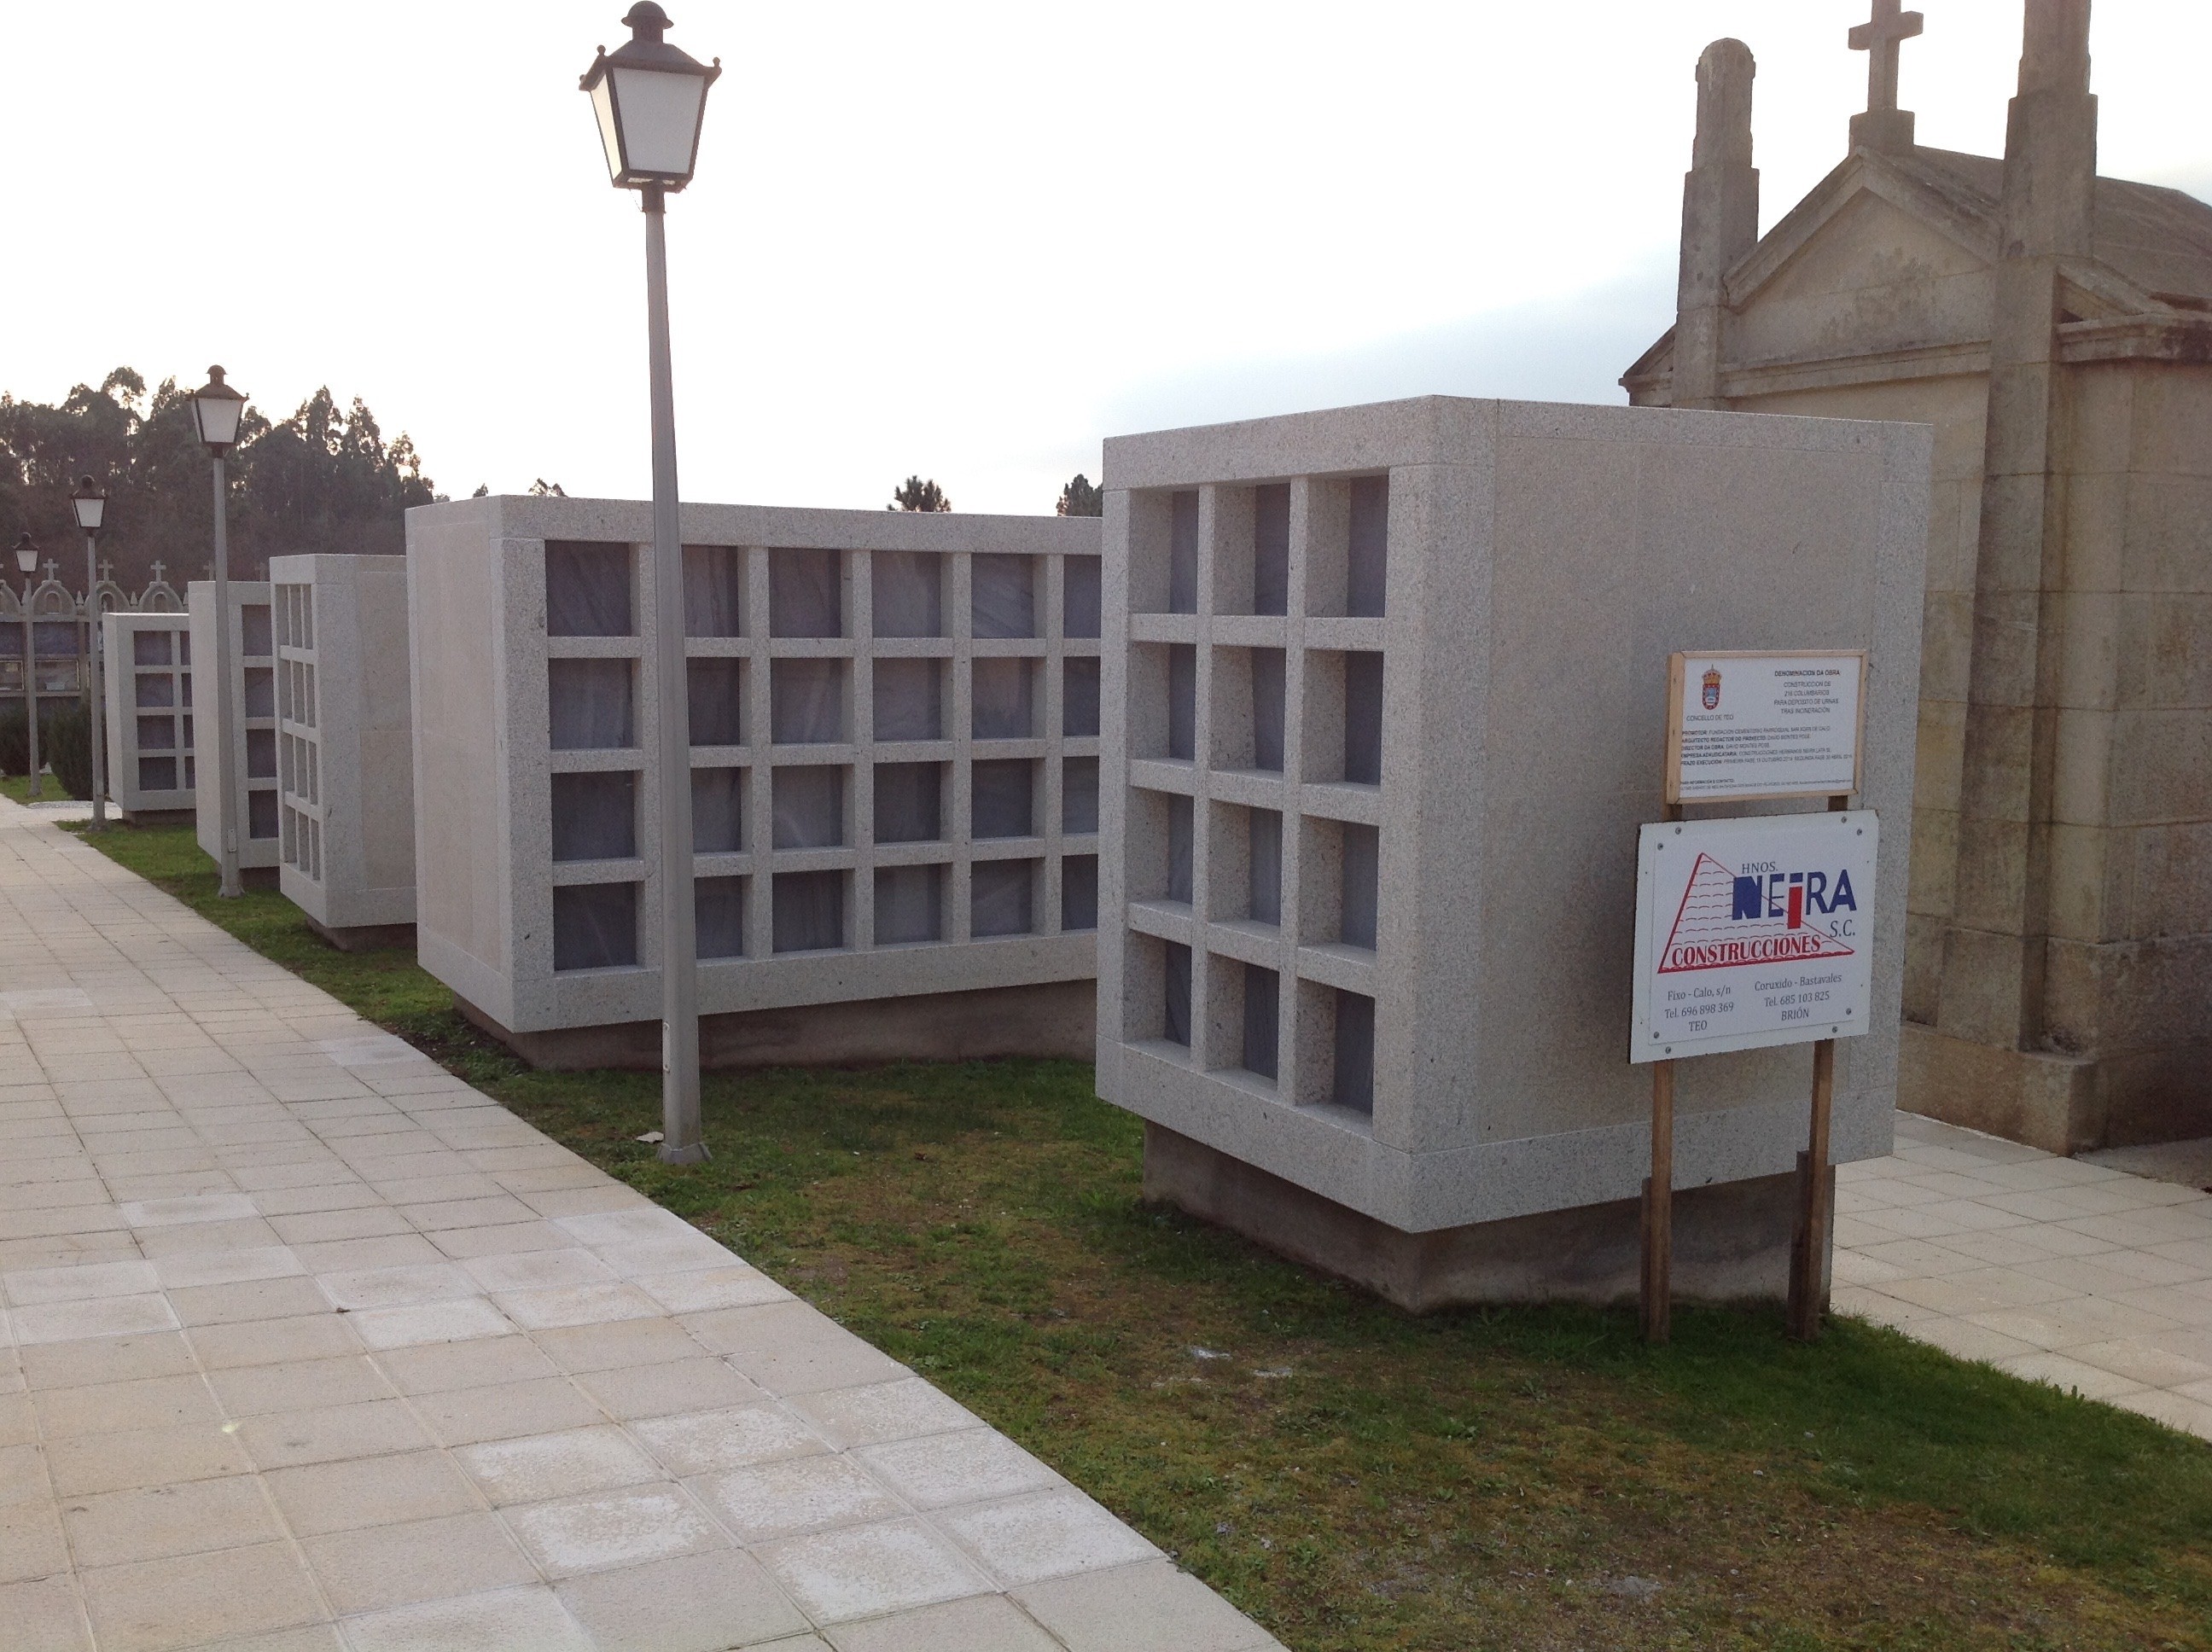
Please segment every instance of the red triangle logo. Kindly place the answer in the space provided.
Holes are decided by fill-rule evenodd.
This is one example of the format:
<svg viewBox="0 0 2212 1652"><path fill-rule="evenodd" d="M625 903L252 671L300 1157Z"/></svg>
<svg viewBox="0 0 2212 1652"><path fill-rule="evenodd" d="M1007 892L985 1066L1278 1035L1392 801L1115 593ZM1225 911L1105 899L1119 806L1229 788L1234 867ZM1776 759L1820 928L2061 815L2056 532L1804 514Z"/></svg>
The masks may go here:
<svg viewBox="0 0 2212 1652"><path fill-rule="evenodd" d="M1757 914L1738 916L1737 879L1711 855L1700 853L1661 955L1658 974L1672 974L1853 956L1854 948L1803 923L1801 892L1794 887L1787 893L1785 912L1771 914L1764 880L1740 880L1758 884Z"/></svg>

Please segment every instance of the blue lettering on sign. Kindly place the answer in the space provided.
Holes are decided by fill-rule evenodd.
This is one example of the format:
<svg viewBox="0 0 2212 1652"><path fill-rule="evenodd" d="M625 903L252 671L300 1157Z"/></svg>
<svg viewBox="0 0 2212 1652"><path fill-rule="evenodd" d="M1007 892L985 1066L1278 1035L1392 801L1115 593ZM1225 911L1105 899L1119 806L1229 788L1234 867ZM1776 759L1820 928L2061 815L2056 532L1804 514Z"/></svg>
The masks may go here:
<svg viewBox="0 0 2212 1652"><path fill-rule="evenodd" d="M1733 879L1733 901L1732 920L1757 920L1764 915L1765 901L1762 880L1754 877L1737 877Z"/></svg>

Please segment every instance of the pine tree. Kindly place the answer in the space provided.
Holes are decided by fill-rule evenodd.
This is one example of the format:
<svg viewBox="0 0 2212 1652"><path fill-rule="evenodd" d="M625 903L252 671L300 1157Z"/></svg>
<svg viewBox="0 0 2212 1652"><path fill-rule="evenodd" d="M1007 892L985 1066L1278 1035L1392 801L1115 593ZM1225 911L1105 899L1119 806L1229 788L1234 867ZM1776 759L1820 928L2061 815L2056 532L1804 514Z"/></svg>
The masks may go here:
<svg viewBox="0 0 2212 1652"><path fill-rule="evenodd" d="M1098 517L1103 515L1103 495L1102 488L1089 482L1085 476L1079 472L1062 489L1056 507L1056 514L1065 517Z"/></svg>
<svg viewBox="0 0 2212 1652"><path fill-rule="evenodd" d="M911 476L894 491L894 502L884 508L894 511L942 513L952 511L952 503L933 479L925 480L917 475Z"/></svg>

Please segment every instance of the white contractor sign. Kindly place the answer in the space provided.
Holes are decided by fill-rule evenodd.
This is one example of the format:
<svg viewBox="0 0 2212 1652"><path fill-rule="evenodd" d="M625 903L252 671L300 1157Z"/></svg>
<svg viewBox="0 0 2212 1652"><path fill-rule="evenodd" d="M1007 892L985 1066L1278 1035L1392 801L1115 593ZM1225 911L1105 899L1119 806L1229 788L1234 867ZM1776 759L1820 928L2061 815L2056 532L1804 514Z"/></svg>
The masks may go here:
<svg viewBox="0 0 2212 1652"><path fill-rule="evenodd" d="M1802 653L1700 652L1676 653L1670 659L1666 802L1675 803L1849 794L1857 790L1866 656L1856 651Z"/></svg>
<svg viewBox="0 0 2212 1652"><path fill-rule="evenodd" d="M1869 1013L1878 821L1871 811L1858 811L1646 824L1641 828L1631 1060L1644 1062L1858 1035L1866 1031Z"/></svg>

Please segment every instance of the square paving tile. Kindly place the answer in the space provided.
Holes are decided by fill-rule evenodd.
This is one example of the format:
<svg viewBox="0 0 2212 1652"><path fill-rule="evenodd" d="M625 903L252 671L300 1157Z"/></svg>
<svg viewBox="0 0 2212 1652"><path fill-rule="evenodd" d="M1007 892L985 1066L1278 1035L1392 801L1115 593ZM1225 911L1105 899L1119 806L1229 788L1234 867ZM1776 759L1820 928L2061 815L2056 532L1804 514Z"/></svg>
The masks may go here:
<svg viewBox="0 0 2212 1652"><path fill-rule="evenodd" d="M179 1322L167 1297L157 1293L22 1306L9 1310L15 1341L21 1346L96 1338L131 1336L177 1328Z"/></svg>
<svg viewBox="0 0 2212 1652"><path fill-rule="evenodd" d="M187 1327L296 1317L329 1311L329 1306L312 1279L303 1277L285 1277L236 1283L172 1289L167 1295L179 1319Z"/></svg>
<svg viewBox="0 0 2212 1652"><path fill-rule="evenodd" d="M219 1426L225 1418L207 1382L197 1375L182 1375L38 1391L34 1401L44 1435L50 1441L125 1430L191 1425Z"/></svg>
<svg viewBox="0 0 2212 1652"><path fill-rule="evenodd" d="M475 1297L482 1295L475 1281L456 1266L439 1260L409 1266L386 1266L319 1275L317 1284L333 1306L350 1309L387 1309Z"/></svg>
<svg viewBox="0 0 2212 1652"><path fill-rule="evenodd" d="M557 1587L559 1596L604 1652L723 1652L729 1648L752 1648L805 1634L807 1621L762 1565L750 1556L723 1552L675 1558L570 1578ZM967 1652L992 1652L988 1648L970 1648Z"/></svg>
<svg viewBox="0 0 2212 1652"><path fill-rule="evenodd" d="M657 1364L696 1356L702 1348L673 1320L657 1318L619 1321L610 1323L566 1327L538 1333L532 1339L561 1368L575 1374L625 1366Z"/></svg>
<svg viewBox="0 0 2212 1652"><path fill-rule="evenodd" d="M562 1433L527 1436L460 1449L453 1455L493 1503L501 1504L533 1503L664 1479L665 1472L620 1430L610 1425Z"/></svg>
<svg viewBox="0 0 2212 1652"><path fill-rule="evenodd" d="M601 1410L566 1377L556 1376L526 1382L457 1388L413 1397L414 1410L445 1445L451 1447L536 1434L547 1434L591 1426L606 1420Z"/></svg>
<svg viewBox="0 0 2212 1652"><path fill-rule="evenodd" d="M1066 1577L1018 1589L1013 1596L1073 1652L1254 1652L1276 1647L1273 1640L1195 1579L1160 1558L1134 1566ZM878 1652L877 1649L855 1646L849 1652Z"/></svg>
<svg viewBox="0 0 2212 1652"><path fill-rule="evenodd" d="M750 1545L826 1527L896 1518L908 1512L897 1498L860 1464L845 1456L828 1455L777 1461L704 1478L694 1483L702 1497L739 1540Z"/></svg>
<svg viewBox="0 0 2212 1652"><path fill-rule="evenodd" d="M709 1412L635 1420L629 1430L678 1477L685 1477L775 1460L819 1453L828 1449L824 1442L798 1417L775 1403L761 1403Z"/></svg>
<svg viewBox="0 0 2212 1652"><path fill-rule="evenodd" d="M364 1356L350 1355L314 1360L225 1369L210 1372L209 1381L226 1412L235 1418L395 1398L394 1389L374 1364Z"/></svg>
<svg viewBox="0 0 2212 1652"><path fill-rule="evenodd" d="M829 1637L836 1652L1065 1652L1062 1644L1006 1596L988 1594L832 1629ZM1124 1642L1116 1652L1133 1652L1137 1646L1158 1647L1164 1642Z"/></svg>
<svg viewBox="0 0 2212 1652"><path fill-rule="evenodd" d="M170 1333L58 1342L21 1348L19 1353L27 1385L33 1389L112 1382L148 1377L190 1374L197 1369L192 1348L182 1333Z"/></svg>
<svg viewBox="0 0 2212 1652"><path fill-rule="evenodd" d="M404 1393L427 1394L457 1388L525 1381L556 1375L558 1370L530 1339L520 1335L506 1335L390 1349L378 1353L376 1362Z"/></svg>
<svg viewBox="0 0 2212 1652"><path fill-rule="evenodd" d="M319 1621L325 1615L311 1580L288 1544L274 1543L85 1570L78 1574L101 1652L168 1652L228 1636L233 1637Z"/></svg>
<svg viewBox="0 0 2212 1652"><path fill-rule="evenodd" d="M507 1521L539 1569L552 1578L728 1548L728 1541L680 1486L661 1481L555 1502L512 1507L506 1510Z"/></svg>
<svg viewBox="0 0 2212 1652"><path fill-rule="evenodd" d="M495 1515L469 1513L303 1539L302 1546L333 1605L342 1615L369 1612L535 1582L535 1571Z"/></svg>
<svg viewBox="0 0 2212 1652"><path fill-rule="evenodd" d="M717 1266L646 1275L636 1278L636 1285L672 1314L685 1314L792 1300L791 1293L757 1270L737 1263Z"/></svg>
<svg viewBox="0 0 2212 1652"><path fill-rule="evenodd" d="M959 1433L943 1434L857 1449L855 1453L878 1477L918 1508L932 1509L1042 1490L1065 1484L1049 1468L1005 1436L987 1428Z"/></svg>
<svg viewBox="0 0 2212 1652"><path fill-rule="evenodd" d="M578 1376L577 1383L611 1415L623 1421L741 1405L764 1400L763 1392L720 1359L703 1354L696 1357L651 1366L623 1367Z"/></svg>
<svg viewBox="0 0 2212 1652"><path fill-rule="evenodd" d="M463 1265L481 1291L523 1291L613 1283L618 1276L589 1250L574 1245L562 1248L491 1254L470 1259Z"/></svg>
<svg viewBox="0 0 2212 1652"><path fill-rule="evenodd" d="M792 1394L896 1380L912 1375L902 1366L804 1303L793 1302L685 1315L681 1322L688 1332L711 1351L725 1354L738 1370L773 1394Z"/></svg>
<svg viewBox="0 0 2212 1652"><path fill-rule="evenodd" d="M9 1303L17 1307L151 1293L161 1289L153 1265L143 1261L118 1261L74 1266L20 1270L0 1275L0 1286Z"/></svg>
<svg viewBox="0 0 2212 1652"><path fill-rule="evenodd" d="M351 1327L349 1317L325 1312L300 1317L194 1327L189 1340L201 1364L210 1370L258 1365L283 1364L358 1354L363 1346Z"/></svg>
<svg viewBox="0 0 2212 1652"><path fill-rule="evenodd" d="M26 1652L93 1652L89 1632L74 1588L66 1577L47 1577L12 1583L0 1583L0 1623L7 1623Z"/></svg>
<svg viewBox="0 0 2212 1652"><path fill-rule="evenodd" d="M159 1487L192 1480L249 1473L253 1466L240 1440L215 1425L156 1429L88 1436L49 1443L46 1459L58 1493L64 1498L139 1487Z"/></svg>
<svg viewBox="0 0 2212 1652"><path fill-rule="evenodd" d="M346 1631L354 1652L597 1652L590 1638L548 1587L538 1585L476 1594L460 1598L361 1615L347 1621Z"/></svg>
<svg viewBox="0 0 2212 1652"><path fill-rule="evenodd" d="M432 1444L404 1400L393 1399L249 1418L239 1424L239 1436L263 1470L414 1449Z"/></svg>
<svg viewBox="0 0 2212 1652"><path fill-rule="evenodd" d="M372 1349L383 1350L510 1334L516 1327L486 1299L471 1297L407 1307L355 1312L347 1316L356 1334Z"/></svg>
<svg viewBox="0 0 2212 1652"><path fill-rule="evenodd" d="M782 1586L817 1625L879 1615L988 1591L992 1586L951 1544L916 1520L900 1520L836 1529L789 1540L763 1550L762 1557Z"/></svg>
<svg viewBox="0 0 2212 1652"><path fill-rule="evenodd" d="M270 1470L265 1477L270 1492L295 1534L303 1537L477 1511L483 1505L473 1487L446 1454L431 1449Z"/></svg>
<svg viewBox="0 0 2212 1652"><path fill-rule="evenodd" d="M1079 1572L1109 1569L1158 1557L1154 1546L1086 1496L1070 1489L962 1508L939 1515L938 1523L1005 1584L1017 1586Z"/></svg>
<svg viewBox="0 0 2212 1652"><path fill-rule="evenodd" d="M95 1567L279 1541L284 1537L255 1478L249 1475L112 1492L72 1499L64 1509L76 1564Z"/></svg>

